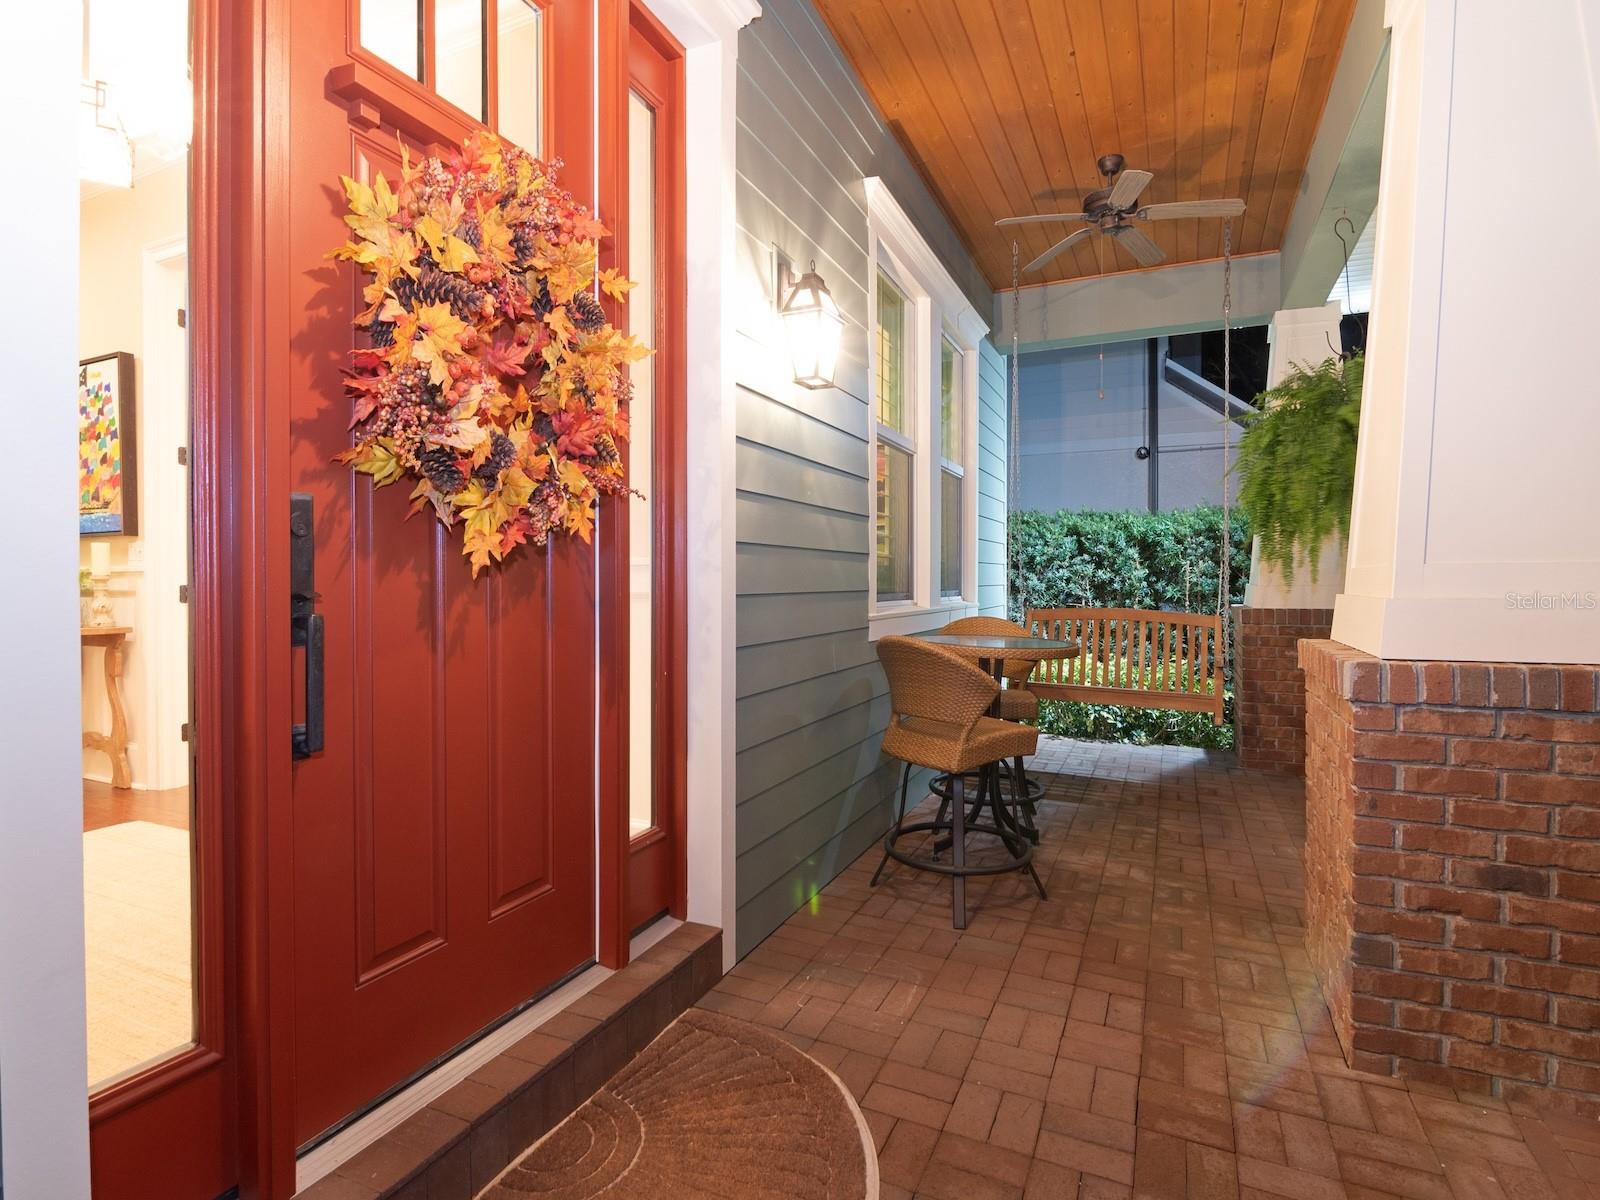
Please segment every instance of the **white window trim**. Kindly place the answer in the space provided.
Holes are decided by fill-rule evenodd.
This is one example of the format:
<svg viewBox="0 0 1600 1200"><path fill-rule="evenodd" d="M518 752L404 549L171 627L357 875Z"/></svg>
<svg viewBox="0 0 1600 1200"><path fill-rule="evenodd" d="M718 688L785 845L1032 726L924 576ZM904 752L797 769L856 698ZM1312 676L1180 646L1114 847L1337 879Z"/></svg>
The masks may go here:
<svg viewBox="0 0 1600 1200"><path fill-rule="evenodd" d="M913 510L913 599L879 604L876 595L876 542L867 563L869 638L927 630L972 610L977 604L978 516L978 347L989 328L922 234L879 177L865 179L869 225L868 336L869 409L867 457L869 488L875 496L877 431L877 271L883 266L907 299L905 383L908 424L914 445ZM940 522L940 471L948 460L963 470L963 555L961 596L942 596L938 553ZM945 460L940 445L940 360L943 341L948 339L961 356L958 402L961 406L962 444L958 459Z"/></svg>

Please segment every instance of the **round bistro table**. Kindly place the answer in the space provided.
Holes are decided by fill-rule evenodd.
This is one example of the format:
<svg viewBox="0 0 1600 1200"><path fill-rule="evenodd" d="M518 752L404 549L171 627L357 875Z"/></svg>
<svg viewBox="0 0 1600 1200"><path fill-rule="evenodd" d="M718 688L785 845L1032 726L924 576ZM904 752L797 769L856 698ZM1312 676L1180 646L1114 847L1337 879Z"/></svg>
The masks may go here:
<svg viewBox="0 0 1600 1200"><path fill-rule="evenodd" d="M1006 660L1035 663L1076 657L1081 651L1077 641L1017 635L952 634L931 632L914 635L918 640L944 647L964 657L974 660L994 678L997 684L1004 684ZM987 798L1003 841L1012 851L1012 838L1024 839L1028 844L1036 844L1039 836L1030 819L1021 820L1004 802L1001 796L998 767L990 767L980 774L974 810L975 819ZM931 789L942 798L941 815L950 798L948 776L937 776ZM1000 697L998 692L990 708L991 716L999 717ZM1025 796L1020 789L1021 781L1013 781L1019 785L1015 798L1020 808ZM946 837L936 842L935 849L941 851L950 845Z"/></svg>

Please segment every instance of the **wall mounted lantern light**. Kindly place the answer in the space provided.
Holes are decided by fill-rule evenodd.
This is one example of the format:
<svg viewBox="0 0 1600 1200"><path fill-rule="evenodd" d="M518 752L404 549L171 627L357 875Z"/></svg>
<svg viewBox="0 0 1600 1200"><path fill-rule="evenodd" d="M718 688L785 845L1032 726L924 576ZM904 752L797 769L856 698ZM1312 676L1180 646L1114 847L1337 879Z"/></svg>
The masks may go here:
<svg viewBox="0 0 1600 1200"><path fill-rule="evenodd" d="M844 321L838 307L812 261L808 269L797 281L793 281L787 268L780 268L779 296L783 298L780 310L792 363L795 384L811 389L833 387Z"/></svg>

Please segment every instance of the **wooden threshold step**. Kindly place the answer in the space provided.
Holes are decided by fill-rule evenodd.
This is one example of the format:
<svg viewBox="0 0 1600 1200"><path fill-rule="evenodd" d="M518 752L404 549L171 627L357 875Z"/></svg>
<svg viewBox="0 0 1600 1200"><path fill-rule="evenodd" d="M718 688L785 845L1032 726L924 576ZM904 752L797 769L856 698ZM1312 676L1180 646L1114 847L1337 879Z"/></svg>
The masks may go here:
<svg viewBox="0 0 1600 1200"><path fill-rule="evenodd" d="M297 1200L471 1200L519 1154L579 1107L672 1021L708 991L722 975L721 930L685 923L583 996L297 1196Z"/></svg>

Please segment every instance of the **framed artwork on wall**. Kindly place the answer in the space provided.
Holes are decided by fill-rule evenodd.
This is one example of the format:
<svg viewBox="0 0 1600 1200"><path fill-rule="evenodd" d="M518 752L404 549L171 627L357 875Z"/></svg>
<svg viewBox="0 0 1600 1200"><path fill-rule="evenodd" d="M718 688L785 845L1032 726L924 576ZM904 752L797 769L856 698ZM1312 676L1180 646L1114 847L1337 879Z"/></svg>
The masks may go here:
<svg viewBox="0 0 1600 1200"><path fill-rule="evenodd" d="M79 478L80 536L129 535L137 533L136 435L133 354L118 352L80 361L78 393L80 417Z"/></svg>

